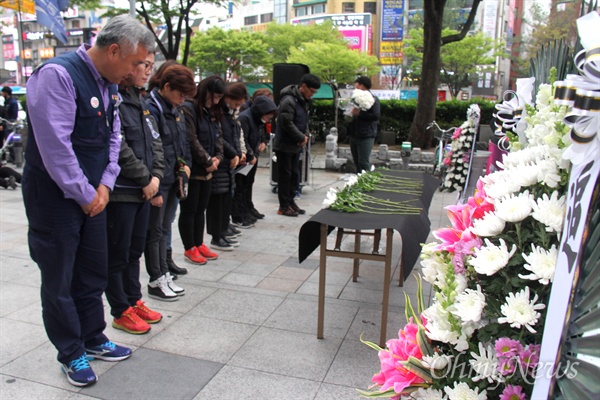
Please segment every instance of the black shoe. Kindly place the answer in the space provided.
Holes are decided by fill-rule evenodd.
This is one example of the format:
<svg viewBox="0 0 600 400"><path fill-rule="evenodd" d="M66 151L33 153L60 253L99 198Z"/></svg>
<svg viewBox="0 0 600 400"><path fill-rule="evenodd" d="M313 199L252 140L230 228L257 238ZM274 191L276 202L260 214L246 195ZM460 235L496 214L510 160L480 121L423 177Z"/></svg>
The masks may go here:
<svg viewBox="0 0 600 400"><path fill-rule="evenodd" d="M8 186L14 190L16 190L17 189L17 185L16 180L14 176L10 176L8 179Z"/></svg>
<svg viewBox="0 0 600 400"><path fill-rule="evenodd" d="M210 243L211 248L220 250L225 251L231 251L233 250L233 246L227 242L227 241L222 238L221 238L217 240L213 239Z"/></svg>
<svg viewBox="0 0 600 400"><path fill-rule="evenodd" d="M231 238L224 236L222 239L226 242L230 244L233 247L237 247L239 246L239 242Z"/></svg>
<svg viewBox="0 0 600 400"><path fill-rule="evenodd" d="M226 231L224 232L223 236L230 238L235 238L241 236L243 236L242 235L241 231L230 225Z"/></svg>
<svg viewBox="0 0 600 400"><path fill-rule="evenodd" d="M173 280L177 279L177 275L184 275L188 273L187 269L186 268L182 268L176 265L173 260L172 257L172 250L167 250L167 259L166 259L168 267L169 272L172 274Z"/></svg>
<svg viewBox="0 0 600 400"><path fill-rule="evenodd" d="M265 215L261 213L257 210L254 208L250 210L250 214L254 217L258 219L262 219L266 216Z"/></svg>
<svg viewBox="0 0 600 400"><path fill-rule="evenodd" d="M296 213L300 215L304 215L306 212L305 210L300 208L295 202L292 202L290 206Z"/></svg>
<svg viewBox="0 0 600 400"><path fill-rule="evenodd" d="M277 213L279 215L281 215L291 217L297 217L298 215L298 213L289 206L287 207L280 207Z"/></svg>
<svg viewBox="0 0 600 400"><path fill-rule="evenodd" d="M243 219L250 223L254 225L257 221L258 219L249 213L243 217Z"/></svg>
<svg viewBox="0 0 600 400"><path fill-rule="evenodd" d="M243 229L248 229L254 227L254 224L249 222L250 221L245 220L241 219L243 220L236 220L232 221L231 225L232 225L235 227Z"/></svg>

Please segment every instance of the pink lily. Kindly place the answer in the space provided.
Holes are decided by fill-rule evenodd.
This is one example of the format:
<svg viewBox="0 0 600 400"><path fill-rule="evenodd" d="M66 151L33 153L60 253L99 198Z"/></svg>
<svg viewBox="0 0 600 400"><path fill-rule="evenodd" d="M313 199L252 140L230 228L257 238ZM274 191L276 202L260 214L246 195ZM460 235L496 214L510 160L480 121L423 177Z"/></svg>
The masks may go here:
<svg viewBox="0 0 600 400"><path fill-rule="evenodd" d="M469 198L467 203L470 207L474 209L472 217L474 219L479 219L483 217L486 212L493 212L495 208L493 203L489 202L486 194L484 184L480 178L477 183L476 190L474 196Z"/></svg>

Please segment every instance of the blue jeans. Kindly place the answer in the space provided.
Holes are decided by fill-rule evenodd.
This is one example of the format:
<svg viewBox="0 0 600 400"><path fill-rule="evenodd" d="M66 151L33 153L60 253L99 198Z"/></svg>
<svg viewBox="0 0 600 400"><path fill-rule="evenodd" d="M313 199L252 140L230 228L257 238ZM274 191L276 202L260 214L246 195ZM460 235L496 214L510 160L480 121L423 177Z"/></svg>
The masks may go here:
<svg viewBox="0 0 600 400"><path fill-rule="evenodd" d="M369 171L371 167L370 158L375 138L361 138L351 137L350 140L351 153L353 158L354 163L357 169L357 173L364 171Z"/></svg>

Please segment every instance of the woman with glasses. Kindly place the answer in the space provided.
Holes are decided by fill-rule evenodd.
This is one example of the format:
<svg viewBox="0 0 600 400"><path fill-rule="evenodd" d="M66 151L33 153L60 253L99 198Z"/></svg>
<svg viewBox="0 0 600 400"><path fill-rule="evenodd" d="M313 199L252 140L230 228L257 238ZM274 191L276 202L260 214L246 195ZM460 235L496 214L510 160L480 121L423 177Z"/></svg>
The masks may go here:
<svg viewBox="0 0 600 400"><path fill-rule="evenodd" d="M169 271L166 256L166 232L170 229L171 221L171 216L176 210L179 203L178 196L182 196L180 189L180 180L189 178L191 161L190 151L187 139L187 127L180 107L187 98L193 96L195 92L195 85L193 72L188 68L178 64L167 66L161 73L159 86L152 89L148 97L148 109L157 122L158 127L163 146L165 165L164 177L160 185L158 194L151 199L151 208L145 252L146 266L150 279L148 286L148 292L150 297L165 301L174 301L185 293L184 289L174 284L173 279ZM180 171L184 171L187 177L181 176Z"/></svg>

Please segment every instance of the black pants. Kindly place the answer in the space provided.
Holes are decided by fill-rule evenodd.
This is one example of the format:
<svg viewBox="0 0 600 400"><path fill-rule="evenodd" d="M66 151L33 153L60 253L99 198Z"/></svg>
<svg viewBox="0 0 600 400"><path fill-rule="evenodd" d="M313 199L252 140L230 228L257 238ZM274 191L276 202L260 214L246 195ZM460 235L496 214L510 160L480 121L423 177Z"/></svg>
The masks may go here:
<svg viewBox="0 0 600 400"><path fill-rule="evenodd" d="M193 247L201 246L204 242L205 216L205 212L207 208L211 193L212 182L208 180L189 179L188 196L185 200L181 202L181 209L178 223L180 234L185 250L189 250Z"/></svg>
<svg viewBox="0 0 600 400"><path fill-rule="evenodd" d="M278 174L278 196L280 208L284 209L289 207L294 201L295 195L298 186L299 170L299 152L291 153L276 151Z"/></svg>
<svg viewBox="0 0 600 400"><path fill-rule="evenodd" d="M108 285L106 291L106 296L111 308L111 315L116 318L120 318L123 312L142 298L140 279L140 259L145 247L146 234L149 218L150 202L110 202L107 206L108 248Z"/></svg>
<svg viewBox="0 0 600 400"><path fill-rule="evenodd" d="M22 183L24 203L29 224L28 239L31 258L37 263L41 273L41 297L43 321L48 337L58 351L58 362L67 363L83 355L86 347L96 346L109 341L103 332L106 326L102 296L107 284L107 235L106 210L93 217L87 216L76 202L70 199L65 199L63 192L46 173L35 172L26 165Z"/></svg>
<svg viewBox="0 0 600 400"><path fill-rule="evenodd" d="M232 199L230 190L228 192L220 194L211 194L208 204L206 215L206 221L207 233L218 239L223 235L229 224L229 211L231 208L231 203Z"/></svg>

